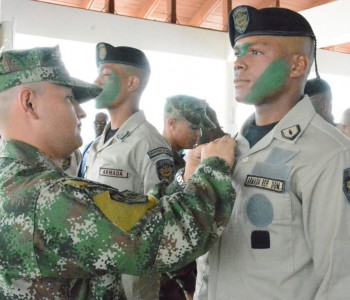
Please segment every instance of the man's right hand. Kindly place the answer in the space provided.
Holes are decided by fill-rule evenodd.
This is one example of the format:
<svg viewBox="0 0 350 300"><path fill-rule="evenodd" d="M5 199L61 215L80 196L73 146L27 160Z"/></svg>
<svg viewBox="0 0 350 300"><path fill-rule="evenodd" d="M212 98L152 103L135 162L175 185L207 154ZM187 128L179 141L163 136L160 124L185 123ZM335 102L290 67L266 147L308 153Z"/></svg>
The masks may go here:
<svg viewBox="0 0 350 300"><path fill-rule="evenodd" d="M228 135L226 135L221 138L219 138L208 144L201 145L191 151L188 156L185 169L184 178L185 182L187 182L188 178L193 175L198 166L200 162L207 158L215 156L224 159L228 164L231 168L233 166L235 158L235 149L237 144L235 140Z"/></svg>

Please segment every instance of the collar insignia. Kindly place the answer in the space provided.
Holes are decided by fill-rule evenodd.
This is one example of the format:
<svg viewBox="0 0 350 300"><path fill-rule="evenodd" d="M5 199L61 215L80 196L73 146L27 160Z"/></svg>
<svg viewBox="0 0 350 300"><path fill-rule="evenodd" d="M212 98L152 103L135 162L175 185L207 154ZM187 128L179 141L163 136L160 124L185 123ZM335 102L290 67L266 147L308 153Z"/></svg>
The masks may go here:
<svg viewBox="0 0 350 300"><path fill-rule="evenodd" d="M301 130L299 125L295 125L288 128L286 128L281 131L281 135L286 139L290 140L294 140L297 137Z"/></svg>

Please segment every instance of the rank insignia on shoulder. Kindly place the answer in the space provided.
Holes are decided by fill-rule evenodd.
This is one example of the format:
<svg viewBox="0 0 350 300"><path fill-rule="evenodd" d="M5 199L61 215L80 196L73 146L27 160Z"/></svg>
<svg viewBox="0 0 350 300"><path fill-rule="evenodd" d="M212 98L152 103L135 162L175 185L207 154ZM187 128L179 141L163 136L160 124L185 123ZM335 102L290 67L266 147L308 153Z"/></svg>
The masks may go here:
<svg viewBox="0 0 350 300"><path fill-rule="evenodd" d="M173 165L173 161L169 159L163 159L158 161L157 161L156 165L157 169L157 174L159 179L161 180L166 179L166 180L170 180L173 178L174 174L173 175L174 170Z"/></svg>
<svg viewBox="0 0 350 300"><path fill-rule="evenodd" d="M349 203L350 203L350 168L348 168L343 171L343 190L346 197Z"/></svg>
<svg viewBox="0 0 350 300"><path fill-rule="evenodd" d="M281 135L285 138L289 140L293 140L297 137L301 130L299 125L295 125L288 128L286 128L281 131Z"/></svg>

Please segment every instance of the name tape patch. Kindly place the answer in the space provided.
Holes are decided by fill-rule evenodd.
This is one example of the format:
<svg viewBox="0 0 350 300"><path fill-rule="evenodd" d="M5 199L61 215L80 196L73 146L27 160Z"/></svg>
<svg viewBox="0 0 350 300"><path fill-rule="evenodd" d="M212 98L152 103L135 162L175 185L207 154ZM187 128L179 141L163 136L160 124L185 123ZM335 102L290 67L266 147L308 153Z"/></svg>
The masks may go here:
<svg viewBox="0 0 350 300"><path fill-rule="evenodd" d="M119 169L101 168L100 167L99 174L101 176L113 177L120 178L128 178L128 173L126 171Z"/></svg>
<svg viewBox="0 0 350 300"><path fill-rule="evenodd" d="M255 187L269 190L281 193L284 189L284 181L262 177L255 176L251 175L247 175L247 177L245 183L246 186L251 186Z"/></svg>

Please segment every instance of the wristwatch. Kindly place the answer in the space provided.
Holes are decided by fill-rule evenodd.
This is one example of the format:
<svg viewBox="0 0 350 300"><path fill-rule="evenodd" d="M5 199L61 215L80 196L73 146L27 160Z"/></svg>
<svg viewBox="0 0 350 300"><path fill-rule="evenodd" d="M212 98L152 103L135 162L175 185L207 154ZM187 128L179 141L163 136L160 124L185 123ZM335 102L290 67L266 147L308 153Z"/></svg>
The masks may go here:
<svg viewBox="0 0 350 300"><path fill-rule="evenodd" d="M182 168L178 170L175 176L175 179L179 186L183 189L186 187L186 184L183 178L184 172L185 172L185 168Z"/></svg>

